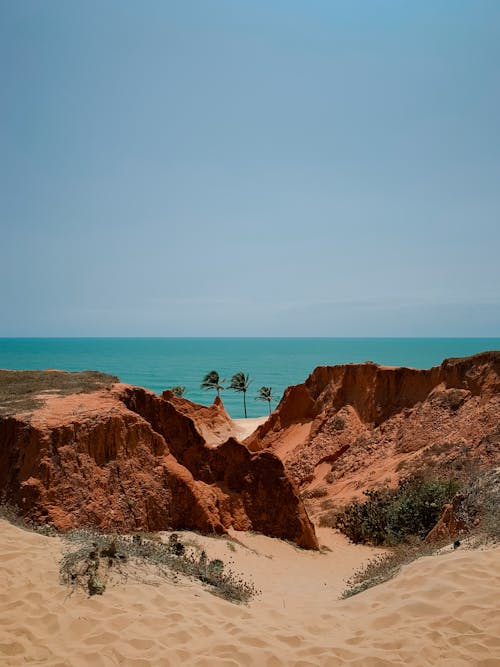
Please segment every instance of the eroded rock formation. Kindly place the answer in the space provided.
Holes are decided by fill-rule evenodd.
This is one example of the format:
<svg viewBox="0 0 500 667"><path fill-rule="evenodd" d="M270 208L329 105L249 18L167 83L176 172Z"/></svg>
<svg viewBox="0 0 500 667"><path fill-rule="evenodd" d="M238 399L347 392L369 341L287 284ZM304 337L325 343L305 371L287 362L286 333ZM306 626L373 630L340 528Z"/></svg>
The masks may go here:
<svg viewBox="0 0 500 667"><path fill-rule="evenodd" d="M332 504L342 504L361 495L364 489L385 485L395 486L402 477L426 467L435 470L459 470L469 466L486 466L500 463L500 352L486 352L466 358L446 360L439 366L426 370L384 367L369 363L317 368L304 383L287 389L282 400L270 419L245 441L252 451L273 451L280 457L302 491L314 499L311 508L316 513Z"/></svg>
<svg viewBox="0 0 500 667"><path fill-rule="evenodd" d="M17 505L23 514L35 520L50 523L60 529L89 526L118 531L185 529L222 533L231 527L241 530L255 530L273 536L287 538L306 548L318 548L316 536L300 499L280 460L271 452L253 453L234 439L224 437L230 432L231 422L220 401L209 408L194 405L167 392L161 397L140 388L116 384L109 389L85 394L43 396L43 405L30 414L0 418L0 487L4 501Z"/></svg>
<svg viewBox="0 0 500 667"><path fill-rule="evenodd" d="M124 531L192 528L205 532L224 532L229 528L257 531L291 540L304 547L317 548L315 532L296 490L301 490L315 516L362 495L364 489L396 485L400 479L419 470L456 474L500 464L500 352L487 352L467 358L445 360L441 365L428 370L382 367L372 363L318 367L303 384L288 388L276 411L243 445L234 438L234 425L218 399L211 407L199 406L166 392L160 397L144 389L115 383L113 377L97 391L92 384L86 394L37 394L36 401L29 403L33 412L0 418L0 499L16 504L24 514L64 529L89 525Z"/></svg>

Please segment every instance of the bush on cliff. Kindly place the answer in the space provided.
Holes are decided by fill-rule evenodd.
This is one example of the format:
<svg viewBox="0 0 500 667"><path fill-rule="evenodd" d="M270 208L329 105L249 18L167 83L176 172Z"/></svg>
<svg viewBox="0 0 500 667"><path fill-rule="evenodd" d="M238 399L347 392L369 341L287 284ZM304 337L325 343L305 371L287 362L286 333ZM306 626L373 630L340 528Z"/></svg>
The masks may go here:
<svg viewBox="0 0 500 667"><path fill-rule="evenodd" d="M459 488L459 483L455 480L433 480L411 477L402 481L396 489L382 489L365 491L366 500L353 502L346 506L342 512L336 515L335 526L355 543L369 543L375 545L394 545L414 536L423 539L438 521L443 505L451 500Z"/></svg>
<svg viewBox="0 0 500 667"><path fill-rule="evenodd" d="M364 512L369 518L364 527L365 534L372 531L366 528L370 525L377 525L379 540L387 533L389 524L386 513L391 517L394 530L395 518L399 518L399 525L413 525L414 534L419 536L413 539L407 535L405 540L395 544L393 531L390 536L390 540L385 539L384 546L389 543L391 547L364 564L347 582L347 587L341 597L347 598L390 579L398 573L402 567L421 557L439 553L442 546L439 541L430 545L418 538L425 534L430 522L434 523L434 510L458 485L455 480L443 482L421 480L406 480L401 487L391 492L378 492L376 496L377 502L351 503L348 514L356 526L363 522L359 515ZM468 535L466 542L456 540L453 545L454 549L466 544L470 548L477 548L489 544L500 544L500 467L480 472L461 488L453 502L457 518L463 524ZM398 498L390 508L380 500L384 493L386 498ZM363 510L359 511L359 505L364 505ZM371 539L372 543L382 543ZM357 511L353 510L357 504Z"/></svg>

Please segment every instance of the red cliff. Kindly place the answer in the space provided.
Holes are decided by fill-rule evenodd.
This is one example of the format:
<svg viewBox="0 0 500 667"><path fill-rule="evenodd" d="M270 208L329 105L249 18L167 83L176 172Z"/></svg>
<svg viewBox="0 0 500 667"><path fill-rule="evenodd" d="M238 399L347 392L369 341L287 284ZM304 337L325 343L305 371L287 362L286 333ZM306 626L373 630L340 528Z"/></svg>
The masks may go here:
<svg viewBox="0 0 500 667"><path fill-rule="evenodd" d="M220 402L208 409L174 397L167 391L162 398L140 388L116 384L110 389L64 396L46 395L37 398L43 402L30 414L0 417L0 485L2 500L16 505L24 515L34 520L49 523L60 529L87 526L120 531L186 529L223 533L229 528L258 531L273 536L289 539L306 548L318 548L314 529L280 459L270 452L252 453L243 445L230 438L220 444L230 432L231 421Z"/></svg>
<svg viewBox="0 0 500 667"><path fill-rule="evenodd" d="M252 451L273 451L280 457L305 495L317 498L315 512L327 500L340 504L360 495L364 489L385 485L395 485L401 477L426 467L436 470L459 470L469 466L487 466L500 462L500 352L486 352L466 358L446 360L439 366L426 370L384 367L371 363L318 367L304 383L287 389L281 402L268 421L258 428L245 442Z"/></svg>

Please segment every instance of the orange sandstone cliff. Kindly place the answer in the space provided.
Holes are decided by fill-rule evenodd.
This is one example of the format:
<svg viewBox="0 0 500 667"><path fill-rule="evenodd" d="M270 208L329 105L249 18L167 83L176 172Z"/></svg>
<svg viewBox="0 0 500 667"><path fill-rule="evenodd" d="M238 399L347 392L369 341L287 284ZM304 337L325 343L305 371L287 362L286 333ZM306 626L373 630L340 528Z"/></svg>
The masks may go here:
<svg viewBox="0 0 500 667"><path fill-rule="evenodd" d="M120 531L187 529L223 533L230 527L240 530L252 530L291 540L306 548L318 548L314 529L281 460L270 451L251 453L248 448L230 437L232 424L220 401L209 407L197 406L168 392L161 397L141 388L114 383L109 389L68 395L46 394L32 412L0 418L0 500L16 505L25 516L64 529L87 526Z"/></svg>
<svg viewBox="0 0 500 667"><path fill-rule="evenodd" d="M280 457L308 501L308 506L316 516L324 509L347 502L362 495L363 490L384 485L396 485L402 477L423 469L446 474L465 472L467 467L487 467L500 463L500 352L486 352L463 359L447 359L439 366L426 370L384 367L369 363L316 368L305 383L288 388L274 414L245 441L251 451L272 451Z"/></svg>
<svg viewBox="0 0 500 667"><path fill-rule="evenodd" d="M397 484L401 478L417 471L453 475L500 464L500 352L487 352L462 359L449 359L429 370L382 367L372 363L318 367L303 384L288 388L275 412L242 444L234 438L234 425L219 399L211 407L200 406L166 392L160 397L149 391L111 381L107 388L63 395L46 390L37 396L30 412L0 417L0 500L17 505L25 516L66 529L83 525L122 531L176 529L185 528L222 533L228 529L253 530L292 540L303 547L318 548L317 538L297 490L307 499L308 508L317 519L322 512L361 496L365 489Z"/></svg>

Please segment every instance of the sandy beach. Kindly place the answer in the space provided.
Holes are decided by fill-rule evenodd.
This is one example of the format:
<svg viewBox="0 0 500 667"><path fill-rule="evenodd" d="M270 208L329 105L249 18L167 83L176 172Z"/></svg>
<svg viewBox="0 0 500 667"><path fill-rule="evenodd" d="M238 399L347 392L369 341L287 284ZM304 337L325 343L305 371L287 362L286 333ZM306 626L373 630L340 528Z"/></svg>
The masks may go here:
<svg viewBox="0 0 500 667"><path fill-rule="evenodd" d="M242 441L249 436L262 424L267 420L267 416L261 416L263 417L249 418L234 419L232 420L234 427L234 435L241 441Z"/></svg>
<svg viewBox="0 0 500 667"><path fill-rule="evenodd" d="M283 541L254 534L232 533L232 539L203 537L183 532L183 538L197 540L212 558L219 557L253 581L262 592L247 606L235 605L208 592L201 584L187 580L155 582L138 581L137 574L108 588L102 596L87 597L81 590L71 594L58 581L58 563L65 547L61 539L37 535L0 520L0 653L2 665L103 666L111 665L144 666L156 665L253 666L380 665L469 665L492 667L500 663L500 551L496 549L477 551L460 550L419 560L406 568L396 579L345 601L338 599L346 580L376 550L351 544L342 536L328 529L318 529L323 554L301 550Z"/></svg>

